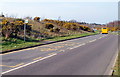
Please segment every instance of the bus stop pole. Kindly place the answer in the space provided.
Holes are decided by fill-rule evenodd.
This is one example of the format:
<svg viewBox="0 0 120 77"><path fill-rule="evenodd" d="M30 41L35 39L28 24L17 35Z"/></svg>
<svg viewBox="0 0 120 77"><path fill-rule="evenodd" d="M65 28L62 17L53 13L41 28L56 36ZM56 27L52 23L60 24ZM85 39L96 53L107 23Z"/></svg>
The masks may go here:
<svg viewBox="0 0 120 77"><path fill-rule="evenodd" d="M28 19L25 19L24 28L24 43L26 40L26 24L28 23Z"/></svg>
<svg viewBox="0 0 120 77"><path fill-rule="evenodd" d="M26 37L25 39L26 35L26 22L24 25L24 42L26 41Z"/></svg>

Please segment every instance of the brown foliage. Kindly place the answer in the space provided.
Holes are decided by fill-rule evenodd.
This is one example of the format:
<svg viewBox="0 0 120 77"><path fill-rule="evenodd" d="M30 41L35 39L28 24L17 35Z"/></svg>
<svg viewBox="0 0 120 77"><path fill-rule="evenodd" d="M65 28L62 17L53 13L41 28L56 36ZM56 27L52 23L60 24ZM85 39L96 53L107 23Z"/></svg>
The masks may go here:
<svg viewBox="0 0 120 77"><path fill-rule="evenodd" d="M52 23L46 23L45 26L46 29L50 29L54 27Z"/></svg>
<svg viewBox="0 0 120 77"><path fill-rule="evenodd" d="M35 17L34 20L38 22L39 22L40 18L41 17Z"/></svg>

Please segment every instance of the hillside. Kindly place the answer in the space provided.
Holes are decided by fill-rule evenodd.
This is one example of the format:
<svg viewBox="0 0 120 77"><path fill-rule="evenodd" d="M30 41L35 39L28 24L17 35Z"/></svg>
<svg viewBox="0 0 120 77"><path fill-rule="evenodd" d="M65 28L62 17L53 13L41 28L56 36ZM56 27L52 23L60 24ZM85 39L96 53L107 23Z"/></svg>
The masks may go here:
<svg viewBox="0 0 120 77"><path fill-rule="evenodd" d="M29 33L31 34L29 36L37 38L44 37L49 37L62 36L71 35L79 33L85 33L92 32L94 31L90 28L86 26L75 23L70 23L68 22L55 20L45 19L46 20L39 21L33 20L29 20L29 23L28 23L31 27L31 29ZM24 19L20 19L8 18L4 18L3 21L6 20L5 22L10 22L11 23L15 22L16 24L16 22L21 20L21 21ZM46 28L47 24L48 26L52 25L54 27L50 28ZM24 25L23 21L21 25L20 23L18 24L22 26L23 25ZM20 33L18 35L24 34L22 32L18 32ZM4 23L3 25L5 25Z"/></svg>

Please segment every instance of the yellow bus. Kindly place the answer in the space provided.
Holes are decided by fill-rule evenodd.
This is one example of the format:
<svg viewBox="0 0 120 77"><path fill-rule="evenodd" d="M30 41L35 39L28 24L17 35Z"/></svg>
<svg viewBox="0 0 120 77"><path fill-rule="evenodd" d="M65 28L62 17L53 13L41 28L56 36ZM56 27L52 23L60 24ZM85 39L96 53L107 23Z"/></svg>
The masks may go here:
<svg viewBox="0 0 120 77"><path fill-rule="evenodd" d="M107 27L103 27L101 30L101 33L104 34L108 34L108 28Z"/></svg>

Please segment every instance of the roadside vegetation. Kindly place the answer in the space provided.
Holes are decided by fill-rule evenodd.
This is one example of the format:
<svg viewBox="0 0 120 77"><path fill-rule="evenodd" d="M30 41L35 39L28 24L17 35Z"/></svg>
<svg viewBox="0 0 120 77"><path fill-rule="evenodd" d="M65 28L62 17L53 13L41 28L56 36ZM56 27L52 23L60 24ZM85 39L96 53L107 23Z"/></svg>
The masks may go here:
<svg viewBox="0 0 120 77"><path fill-rule="evenodd" d="M120 77L120 51L118 54L118 58L115 65L113 69L114 70L113 75L118 75L116 76Z"/></svg>
<svg viewBox="0 0 120 77"><path fill-rule="evenodd" d="M61 21L57 20L47 19L40 20L40 17L35 17L32 19L29 17L26 18L29 19L29 23L23 23L25 22L24 19L17 18L3 17L2 16L2 20L0 24L0 29L1 35L0 39L1 51L5 51L15 49L27 47L36 45L44 43L45 41L49 42L54 41L56 41L68 39L80 37L90 35L98 34L100 29L100 26L103 26L98 24L94 24L97 27L94 27L95 30L92 29L94 28L90 25L94 25L93 24L89 24L84 22L69 21ZM25 37L26 39L24 42L24 25L26 25L26 33ZM116 27L115 30L117 29Z"/></svg>
<svg viewBox="0 0 120 77"><path fill-rule="evenodd" d="M9 38L9 40L3 40L2 43L2 51L5 51L15 49L22 48L30 46L32 46L37 45L42 43L39 42L35 42L31 40L32 41L28 41L24 42L25 41L20 39L14 38Z"/></svg>
<svg viewBox="0 0 120 77"><path fill-rule="evenodd" d="M116 64L118 65L116 69L118 70L116 72L118 76L120 77L120 56ZM119 55L120 55L120 54L119 53ZM117 73L117 72L118 72L119 73Z"/></svg>

